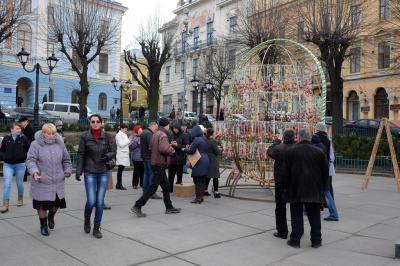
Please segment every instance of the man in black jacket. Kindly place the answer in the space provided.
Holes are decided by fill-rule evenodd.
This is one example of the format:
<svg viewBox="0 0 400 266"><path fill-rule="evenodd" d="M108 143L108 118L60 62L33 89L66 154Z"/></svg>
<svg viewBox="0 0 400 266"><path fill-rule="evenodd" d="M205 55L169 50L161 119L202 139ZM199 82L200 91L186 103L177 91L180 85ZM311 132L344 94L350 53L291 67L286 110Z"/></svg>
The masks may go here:
<svg viewBox="0 0 400 266"><path fill-rule="evenodd" d="M154 133L157 131L158 127L157 123L153 122L151 122L148 126L148 128L144 129L140 137L140 141L141 145L140 144L141 152L141 156L143 160L144 167L143 188L143 195L147 192L149 187L152 182L153 178L153 172L151 168L151 160L150 145L151 139ZM157 199L162 199L162 197L158 196L155 192L154 195L150 198Z"/></svg>
<svg viewBox="0 0 400 266"><path fill-rule="evenodd" d="M303 216L303 205L305 205L308 219L311 227L311 240L313 248L318 248L321 244L322 240L321 235L321 222L320 207L324 200L324 189L326 186L329 174L328 164L324 152L320 149L314 146L311 142L311 134L308 129L302 128L298 134L300 142L286 150L282 169L281 184L285 191L284 196L285 201L290 203L290 207L292 231L290 235L290 240L287 241L287 244L295 248L300 248L300 240L304 231Z"/></svg>
<svg viewBox="0 0 400 266"><path fill-rule="evenodd" d="M176 184L181 184L182 182L183 171L183 167L186 163L186 156L182 150L182 148L186 148L186 145L189 145L189 138L188 134L183 133L181 126L179 122L175 122L171 127L173 133L169 137L170 142L172 146L175 150L175 153L171 157L170 163L168 167L168 177L170 185L170 192L173 192L173 189L175 174L177 175L177 180Z"/></svg>
<svg viewBox="0 0 400 266"><path fill-rule="evenodd" d="M30 141L28 142L33 142L34 140L35 131L31 125L30 126L29 119L25 116L24 116L19 119L19 120L22 130L22 134ZM28 170L26 169L23 180L23 182L27 182Z"/></svg>
<svg viewBox="0 0 400 266"><path fill-rule="evenodd" d="M278 238L287 239L288 231L286 213L286 204L283 200L283 189L281 183L281 175L284 156L286 150L295 144L294 140L295 136L295 133L293 129L286 129L283 133L283 143L279 138L275 139L273 145L268 149L267 154L269 157L275 160L274 169L275 191L275 200L276 206L275 210L276 228L277 232L274 232L273 235Z"/></svg>
<svg viewBox="0 0 400 266"><path fill-rule="evenodd" d="M326 147L326 152L328 160L329 162L329 157L331 145L327 132L326 133L327 129L326 124L323 122L318 122L315 127L315 134L319 136L322 144ZM332 184L332 178L330 175L328 182L329 189L332 197L334 200L334 196ZM323 204L326 205L326 204L327 203Z"/></svg>

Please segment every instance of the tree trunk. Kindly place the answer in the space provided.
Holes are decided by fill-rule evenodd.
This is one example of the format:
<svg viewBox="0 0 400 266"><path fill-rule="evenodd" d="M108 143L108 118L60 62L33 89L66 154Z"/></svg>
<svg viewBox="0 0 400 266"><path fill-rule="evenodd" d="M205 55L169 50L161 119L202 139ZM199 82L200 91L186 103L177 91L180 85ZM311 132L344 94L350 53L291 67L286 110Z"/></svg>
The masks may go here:
<svg viewBox="0 0 400 266"><path fill-rule="evenodd" d="M78 93L80 109L81 110L84 108L87 103L87 99L89 94L89 85L87 71L83 70L81 75L80 76L80 82L79 80L81 90Z"/></svg>
<svg viewBox="0 0 400 266"><path fill-rule="evenodd" d="M157 117L159 102L159 86L158 88L157 84L151 84L150 86L150 90L148 93L148 105L149 115L150 121L154 122L157 121Z"/></svg>
<svg viewBox="0 0 400 266"><path fill-rule="evenodd" d="M216 116L216 120L219 121L220 119L219 115L220 107L221 98L217 99L216 98L217 104L217 109Z"/></svg>
<svg viewBox="0 0 400 266"><path fill-rule="evenodd" d="M332 65L328 67L327 68L329 74L331 86L332 111L332 115L333 119L332 123L333 125L337 125L339 126L343 124L343 80L341 76L341 67L343 62L337 62L336 60L336 63L335 67Z"/></svg>

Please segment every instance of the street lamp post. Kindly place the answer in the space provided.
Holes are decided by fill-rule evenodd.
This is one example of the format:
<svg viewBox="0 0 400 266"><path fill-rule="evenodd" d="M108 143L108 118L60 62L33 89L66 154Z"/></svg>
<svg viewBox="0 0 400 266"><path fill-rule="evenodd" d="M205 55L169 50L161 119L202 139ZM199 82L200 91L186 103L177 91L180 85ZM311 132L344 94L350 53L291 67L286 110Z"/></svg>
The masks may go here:
<svg viewBox="0 0 400 266"><path fill-rule="evenodd" d="M30 53L26 52L24 48L22 48L20 52L17 55L21 64L22 65L24 70L30 73L36 70L36 82L35 93L34 114L34 118L33 127L35 131L39 131L39 105L38 101L39 85L39 70L42 74L46 75L50 75L59 60L55 57L54 53L49 57L46 59L49 70L48 72L44 72L41 65L37 62L34 66L33 69L29 70L25 68L27 62L29 57Z"/></svg>
<svg viewBox="0 0 400 266"><path fill-rule="evenodd" d="M206 93L212 89L213 87L213 83L209 80L206 82L205 82L204 86L201 86L200 91L200 98L199 116L199 124L202 124L203 122L203 95L205 91ZM195 90L198 90L199 82L199 78L198 80L195 76L191 81L192 85Z"/></svg>
<svg viewBox="0 0 400 266"><path fill-rule="evenodd" d="M118 86L119 81L115 79L115 76L111 81L111 82L113 86L116 91L120 91L120 125L124 124L123 123L123 107L122 103L123 95L123 91L128 91L128 90L132 84L133 83L129 80L128 79L125 83L125 88L121 83L119 87Z"/></svg>

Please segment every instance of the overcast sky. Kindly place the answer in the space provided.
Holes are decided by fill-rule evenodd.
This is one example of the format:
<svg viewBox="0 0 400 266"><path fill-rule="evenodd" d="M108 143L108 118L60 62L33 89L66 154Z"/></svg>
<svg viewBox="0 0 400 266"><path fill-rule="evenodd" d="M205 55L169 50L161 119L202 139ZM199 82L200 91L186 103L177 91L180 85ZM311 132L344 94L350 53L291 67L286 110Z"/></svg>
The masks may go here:
<svg viewBox="0 0 400 266"><path fill-rule="evenodd" d="M137 36L138 32L138 27L136 26L142 22L142 21L146 22L149 15L154 15L155 10L159 6L161 11L160 12L164 23L170 20L174 17L172 11L176 9L177 7L178 0L146 0L142 1L136 0L116 0L125 6L128 7L128 11L124 14L123 18L122 31L122 49L126 48L130 44L134 41L134 36ZM136 42L130 48L138 47Z"/></svg>

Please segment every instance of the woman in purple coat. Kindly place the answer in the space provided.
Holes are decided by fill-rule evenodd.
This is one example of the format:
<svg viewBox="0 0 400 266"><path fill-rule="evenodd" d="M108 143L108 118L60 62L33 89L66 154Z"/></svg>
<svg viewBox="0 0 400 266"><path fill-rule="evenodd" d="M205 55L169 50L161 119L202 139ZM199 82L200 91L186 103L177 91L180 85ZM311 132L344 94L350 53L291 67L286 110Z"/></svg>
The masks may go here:
<svg viewBox="0 0 400 266"><path fill-rule="evenodd" d="M54 221L54 217L58 209L66 208L65 193L65 178L71 175L72 166L70 157L60 135L56 132L56 128L51 122L43 125L42 130L35 133L35 141L32 142L27 156L26 165L32 177L30 189L30 197L33 201L33 208L36 209L40 220L41 230L41 234L47 236L50 234L48 228L53 229L55 225Z"/></svg>

